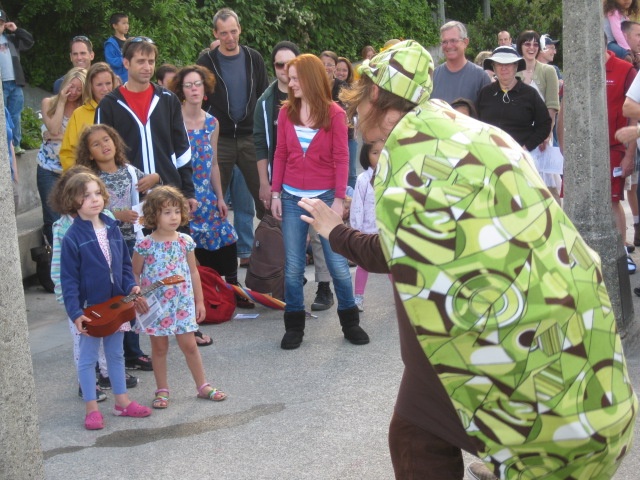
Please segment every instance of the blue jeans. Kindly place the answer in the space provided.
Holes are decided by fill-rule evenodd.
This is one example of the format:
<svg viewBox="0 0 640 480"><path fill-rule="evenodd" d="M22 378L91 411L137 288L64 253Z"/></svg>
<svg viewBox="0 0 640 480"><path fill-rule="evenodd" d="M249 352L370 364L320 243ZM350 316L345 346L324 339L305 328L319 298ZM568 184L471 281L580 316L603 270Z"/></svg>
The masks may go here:
<svg viewBox="0 0 640 480"><path fill-rule="evenodd" d="M309 225L299 217L307 212L297 205L301 198L290 194L283 190L281 194L282 210L282 228L285 250L285 311L300 311L304 310L303 280L306 263L306 244ZM321 237L321 241L326 263L333 282L338 304L338 310L345 310L355 306L350 270L346 259L332 250L328 241ZM328 205L332 204L335 192L330 190L317 197Z"/></svg>
<svg viewBox="0 0 640 480"><path fill-rule="evenodd" d="M617 42L613 41L608 43L607 48L609 50L613 52L616 56L617 57L623 59L629 54L629 51L620 46Z"/></svg>
<svg viewBox="0 0 640 480"><path fill-rule="evenodd" d="M109 376L114 395L123 394L127 392L125 376L125 370L123 352L123 332L117 332L102 338L80 335L79 343L78 375L85 402L92 400L96 400L96 381L95 366L98 359L98 354L101 340L103 343Z"/></svg>
<svg viewBox="0 0 640 480"><path fill-rule="evenodd" d="M255 215L254 201L248 188L243 175L238 166L234 166L232 173L230 184L225 197L225 202L230 199L233 207L234 227L238 235L237 248L237 254L239 258L249 258L252 250L254 236L253 219Z"/></svg>
<svg viewBox="0 0 640 480"><path fill-rule="evenodd" d="M60 215L50 207L48 201L49 195L55 184L60 177L60 173L45 169L38 165L37 170L37 186L41 201L43 217L43 232L49 242L53 246L52 226L54 222L60 218Z"/></svg>
<svg viewBox="0 0 640 480"><path fill-rule="evenodd" d="M356 166L358 159L358 142L356 138L348 140L349 157L349 161L348 186L355 188L357 177L356 170Z"/></svg>
<svg viewBox="0 0 640 480"><path fill-rule="evenodd" d="M13 142L14 146L20 146L22 136L21 133L21 114L24 104L24 99L23 88L17 85L15 81L3 81L3 91L4 103L10 115L14 125L13 134Z"/></svg>

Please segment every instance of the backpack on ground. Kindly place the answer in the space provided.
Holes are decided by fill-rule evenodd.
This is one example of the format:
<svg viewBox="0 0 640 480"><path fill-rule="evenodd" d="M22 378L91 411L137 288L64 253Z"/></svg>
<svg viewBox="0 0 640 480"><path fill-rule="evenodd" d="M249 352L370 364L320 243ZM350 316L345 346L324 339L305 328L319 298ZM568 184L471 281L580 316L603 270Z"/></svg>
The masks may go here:
<svg viewBox="0 0 640 480"><path fill-rule="evenodd" d="M211 268L203 266L197 266L201 281L206 312L205 320L201 323L208 324L212 323L215 324L222 323L230 320L236 308L236 299L233 290L229 288L217 271Z"/></svg>
<svg viewBox="0 0 640 480"><path fill-rule="evenodd" d="M257 292L267 294L284 301L284 274L285 252L282 233L280 223L271 215L265 214L255 231L250 261L245 280L246 287Z"/></svg>

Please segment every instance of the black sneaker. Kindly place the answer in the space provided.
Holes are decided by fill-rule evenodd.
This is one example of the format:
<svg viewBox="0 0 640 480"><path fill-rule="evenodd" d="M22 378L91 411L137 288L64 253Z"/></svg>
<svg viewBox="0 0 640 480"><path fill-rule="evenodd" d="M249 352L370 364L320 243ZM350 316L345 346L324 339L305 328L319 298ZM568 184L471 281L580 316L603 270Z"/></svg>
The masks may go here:
<svg viewBox="0 0 640 480"><path fill-rule="evenodd" d="M99 386L101 389L108 390L112 388L111 385L110 378L102 376L102 374L99 374L98 381ZM138 378L129 374L125 373L126 381L126 385L127 389L133 388L137 386L138 382Z"/></svg>
<svg viewBox="0 0 640 480"><path fill-rule="evenodd" d="M107 396L99 387L96 387L96 401L99 402L106 400ZM83 395L80 385L79 387L78 392L79 397L83 399Z"/></svg>
<svg viewBox="0 0 640 480"><path fill-rule="evenodd" d="M311 311L320 311L329 309L334 303L333 293L331 291L329 282L320 282L319 281L315 299L311 306Z"/></svg>
<svg viewBox="0 0 640 480"><path fill-rule="evenodd" d="M129 370L136 370L136 369L144 371L153 371L152 361L150 357L146 355L141 356L133 359L125 359L125 368Z"/></svg>

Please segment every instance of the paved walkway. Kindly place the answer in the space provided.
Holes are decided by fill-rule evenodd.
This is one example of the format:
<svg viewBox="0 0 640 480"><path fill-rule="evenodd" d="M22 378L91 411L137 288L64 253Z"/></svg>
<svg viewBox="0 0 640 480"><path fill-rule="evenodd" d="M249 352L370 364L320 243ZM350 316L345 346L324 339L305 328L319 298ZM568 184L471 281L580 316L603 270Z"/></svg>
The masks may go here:
<svg viewBox="0 0 640 480"><path fill-rule="evenodd" d="M175 341L171 343L169 366L172 402L167 410L154 412L148 419L131 419L105 415L106 428L95 433L83 429L84 406L77 393L70 336L63 309L37 285L26 288L30 340L39 402L40 435L47 479L153 479L158 478L253 479L393 479L387 444L387 429L402 372L395 315L389 280L383 275L370 275L361 322L373 341L367 346L353 346L343 339L335 309L318 313L318 318L309 320L301 349L283 352L278 346L283 332L282 313L258 306L258 319L234 321L202 329L214 338L214 345L200 349L209 379L230 396L221 404L196 399L194 386ZM640 335L636 325L628 336L627 357L636 390L640 391ZM132 399L150 405L154 389L153 372L139 372L140 384L130 391ZM637 479L640 468L640 440L616 475L615 480ZM312 281L306 287L306 303L310 305L316 290ZM112 394L100 406L104 414L114 406ZM143 351L151 353L147 338L142 337ZM640 316L640 298L634 297L635 309ZM631 278L633 287L639 284L640 274ZM313 267L308 267L307 278L313 279ZM640 266L640 254L633 254Z"/></svg>

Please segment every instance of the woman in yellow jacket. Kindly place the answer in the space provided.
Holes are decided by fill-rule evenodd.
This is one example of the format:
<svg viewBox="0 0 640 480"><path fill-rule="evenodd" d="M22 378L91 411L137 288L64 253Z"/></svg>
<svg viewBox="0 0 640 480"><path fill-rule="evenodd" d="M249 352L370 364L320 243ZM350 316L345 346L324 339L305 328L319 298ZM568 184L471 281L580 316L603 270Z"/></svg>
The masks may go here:
<svg viewBox="0 0 640 480"><path fill-rule="evenodd" d="M60 150L60 160L62 167L65 171L76 163L75 153L78 140L85 127L94 124L95 109L104 96L111 92L115 86L116 82L116 77L110 66L103 62L99 62L92 65L88 70L82 94L84 104L75 110L69 120Z"/></svg>

